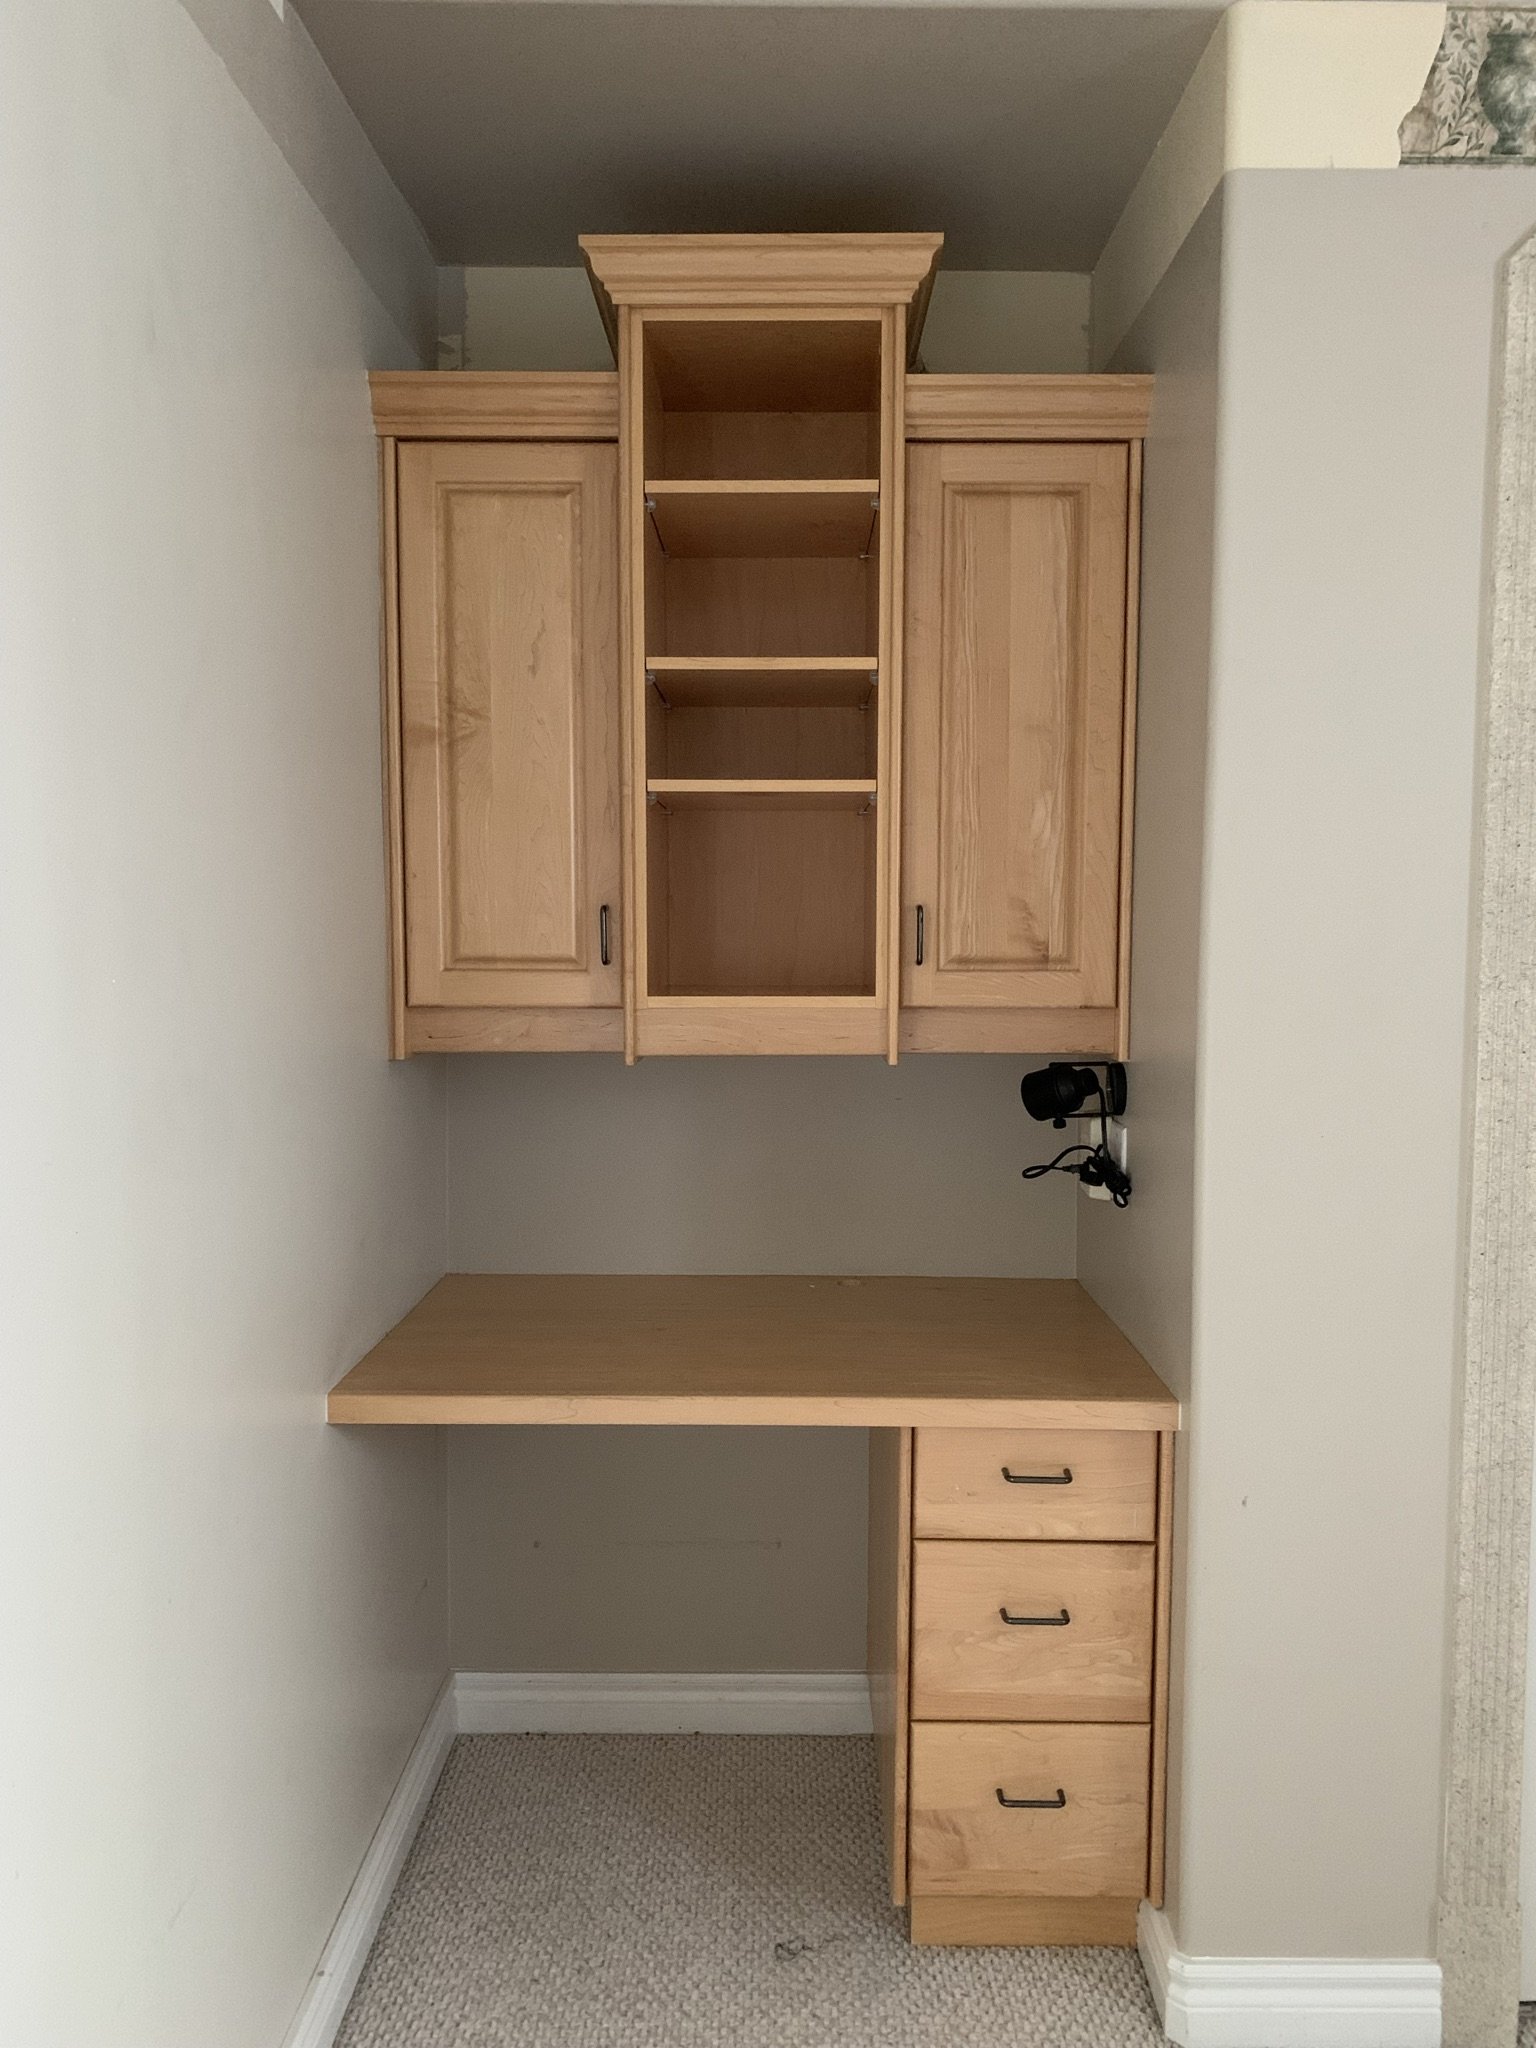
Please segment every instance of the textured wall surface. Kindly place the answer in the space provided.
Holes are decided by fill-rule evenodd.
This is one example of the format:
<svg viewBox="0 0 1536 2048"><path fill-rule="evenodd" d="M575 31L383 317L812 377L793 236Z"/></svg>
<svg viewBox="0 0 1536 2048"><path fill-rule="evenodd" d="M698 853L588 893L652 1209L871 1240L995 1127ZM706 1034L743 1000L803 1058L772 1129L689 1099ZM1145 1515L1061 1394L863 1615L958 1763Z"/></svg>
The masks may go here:
<svg viewBox="0 0 1536 2048"><path fill-rule="evenodd" d="M8 1383L0 1482L1 2033L18 2048L272 2048L280 2041L447 1663L441 1452L424 1435L327 1431L323 1393L443 1266L442 1075L388 1067L378 745L376 471L363 368L412 362L412 350L176 0L60 1L0 18L0 154L8 275L49 281L50 317L14 295L0 314L0 667L7 710L0 764L0 941L8 990L0 1222L0 1348Z"/></svg>

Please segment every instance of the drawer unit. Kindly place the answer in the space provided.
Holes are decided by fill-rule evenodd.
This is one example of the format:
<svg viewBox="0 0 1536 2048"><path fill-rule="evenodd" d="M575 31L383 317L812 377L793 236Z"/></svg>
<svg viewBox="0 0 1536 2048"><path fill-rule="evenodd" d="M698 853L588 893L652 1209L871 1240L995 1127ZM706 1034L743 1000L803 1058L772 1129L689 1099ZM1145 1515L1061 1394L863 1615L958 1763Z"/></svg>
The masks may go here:
<svg viewBox="0 0 1536 2048"><path fill-rule="evenodd" d="M912 1731L909 1885L914 1896L939 1893L1139 1900L1145 1888L1150 1736L1148 1727L1015 1724L917 1724Z"/></svg>
<svg viewBox="0 0 1536 2048"><path fill-rule="evenodd" d="M1158 1436L1147 1431L1011 1431L927 1429L916 1432L914 1527L918 1537L1129 1542L1150 1542L1155 1534Z"/></svg>
<svg viewBox="0 0 1536 2048"><path fill-rule="evenodd" d="M919 1720L1146 1722L1150 1719L1153 1657L1154 1555L1151 1545L917 1541L914 1550L912 1629L912 1715Z"/></svg>
<svg viewBox="0 0 1536 2048"><path fill-rule="evenodd" d="M917 1943L986 1945L1135 1944L1139 1902L1163 1903L1173 1458L1177 1409L1159 1427L1126 1413L1124 1428L924 1428L871 1432L869 1662L879 1781L895 1903L907 1905L910 1938ZM1119 1419L1113 1400L1103 1401L1104 1421Z"/></svg>

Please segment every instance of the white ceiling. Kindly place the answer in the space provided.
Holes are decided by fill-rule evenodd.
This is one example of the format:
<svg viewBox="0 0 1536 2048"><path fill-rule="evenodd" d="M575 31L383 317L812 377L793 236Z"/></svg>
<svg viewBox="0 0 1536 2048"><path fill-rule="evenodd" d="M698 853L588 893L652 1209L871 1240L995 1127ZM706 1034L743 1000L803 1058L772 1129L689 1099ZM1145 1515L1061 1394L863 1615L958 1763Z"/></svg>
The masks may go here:
<svg viewBox="0 0 1536 2048"><path fill-rule="evenodd" d="M1223 0L1171 5L1009 7L846 5L585 4L585 0L297 0L303 19L376 148L446 263L557 265L576 263L579 232L942 230L953 269L1091 269L1210 34Z"/></svg>

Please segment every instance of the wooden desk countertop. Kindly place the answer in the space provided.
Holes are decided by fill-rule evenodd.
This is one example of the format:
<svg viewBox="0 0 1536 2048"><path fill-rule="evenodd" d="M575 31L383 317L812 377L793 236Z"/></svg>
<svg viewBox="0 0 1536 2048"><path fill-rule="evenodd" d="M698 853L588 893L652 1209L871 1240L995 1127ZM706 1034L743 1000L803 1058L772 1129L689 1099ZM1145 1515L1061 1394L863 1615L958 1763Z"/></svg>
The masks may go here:
<svg viewBox="0 0 1536 2048"><path fill-rule="evenodd" d="M333 1424L683 1424L1176 1429L1178 1403L1120 1331L1075 1281L885 1277L449 1274L330 1391L327 1414Z"/></svg>

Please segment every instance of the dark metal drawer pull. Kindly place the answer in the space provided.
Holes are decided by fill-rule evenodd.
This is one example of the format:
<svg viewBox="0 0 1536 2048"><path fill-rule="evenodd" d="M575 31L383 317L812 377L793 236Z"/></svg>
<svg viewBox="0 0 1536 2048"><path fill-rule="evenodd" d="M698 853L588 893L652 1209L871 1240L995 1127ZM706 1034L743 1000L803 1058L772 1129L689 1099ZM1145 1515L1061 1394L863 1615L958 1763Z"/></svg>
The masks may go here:
<svg viewBox="0 0 1536 2048"><path fill-rule="evenodd" d="M1005 1466L1000 1470L1006 1482L1014 1484L1043 1485L1067 1485L1073 1483L1073 1474L1070 1468L1064 1468L1060 1474L1031 1475L1015 1474Z"/></svg>
<svg viewBox="0 0 1536 2048"><path fill-rule="evenodd" d="M1070 1622L1069 1611L1063 1607L1057 1615L1034 1616L1010 1614L1005 1607L998 1609L1003 1622L1012 1626L1067 1626Z"/></svg>
<svg viewBox="0 0 1536 2048"><path fill-rule="evenodd" d="M1040 1809L1059 1810L1067 1805L1065 1790L1059 1787L1053 1799L1017 1799L1007 1797L1001 1787L996 1789L997 1800L1002 1807L1013 1809Z"/></svg>

